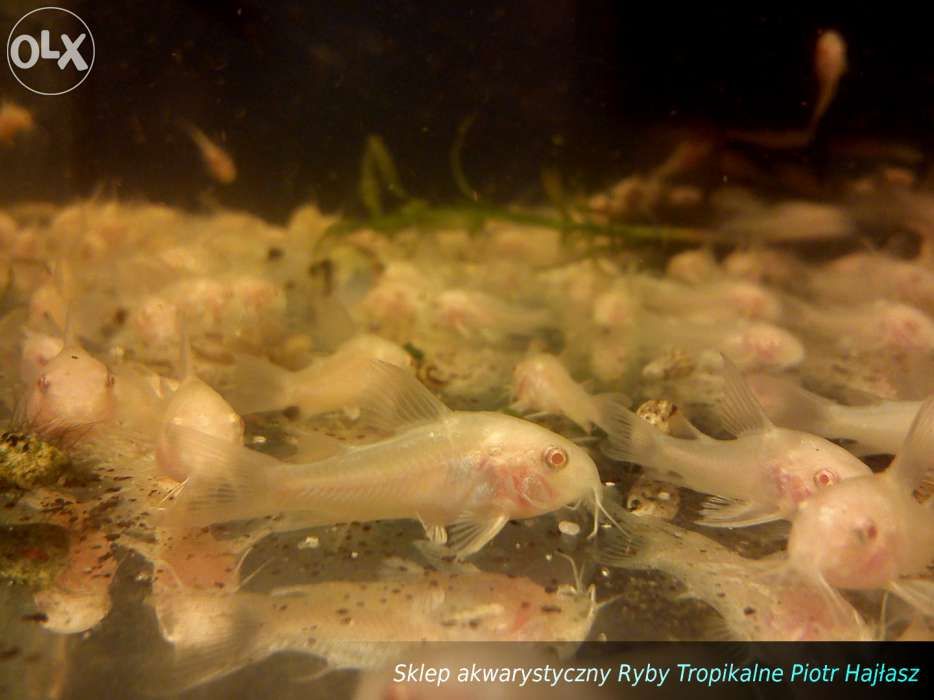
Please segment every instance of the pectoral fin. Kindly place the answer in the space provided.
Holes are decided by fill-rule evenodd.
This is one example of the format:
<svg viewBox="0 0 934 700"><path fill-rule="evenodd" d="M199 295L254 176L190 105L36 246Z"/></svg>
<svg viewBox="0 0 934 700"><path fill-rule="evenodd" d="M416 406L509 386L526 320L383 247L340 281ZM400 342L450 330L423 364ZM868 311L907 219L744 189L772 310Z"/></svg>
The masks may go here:
<svg viewBox="0 0 934 700"><path fill-rule="evenodd" d="M891 583L887 586L893 593L907 602L925 616L934 616L934 581L923 579L901 579Z"/></svg>
<svg viewBox="0 0 934 700"><path fill-rule="evenodd" d="M697 524L710 527L734 528L751 526L771 522L782 519L780 512L775 506L751 501L713 496L703 502L700 513L701 517L696 522Z"/></svg>
<svg viewBox="0 0 934 700"><path fill-rule="evenodd" d="M502 514L491 517L479 517L474 514L465 514L448 527L448 545L456 554L459 559L477 552L498 534L508 521L508 517Z"/></svg>

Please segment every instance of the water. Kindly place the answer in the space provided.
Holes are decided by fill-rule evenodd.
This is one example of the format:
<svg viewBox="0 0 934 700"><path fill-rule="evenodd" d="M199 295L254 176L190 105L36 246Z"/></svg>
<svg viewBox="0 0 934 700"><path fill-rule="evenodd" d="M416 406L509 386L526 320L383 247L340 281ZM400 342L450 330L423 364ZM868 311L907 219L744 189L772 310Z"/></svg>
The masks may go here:
<svg viewBox="0 0 934 700"><path fill-rule="evenodd" d="M606 433L571 411L608 392L624 393L632 407L666 399L714 438L728 437L716 408L722 389L719 352L747 371L777 372L842 405L925 399L931 393L934 299L926 131L905 121L906 85L926 77L930 60L906 40L895 58L860 18L707 18L666 27L669 50L658 52L658 16L622 17L615 7L562 2L545 11L531 3L439 9L399 1L377 9L354 2L335 9L239 4L112 10L76 3L100 51L88 80L62 97L35 96L5 74L0 159L7 173L0 215L0 379L4 482L0 538L0 688L10 697L150 696L229 697L352 696L360 680L400 659L436 652L418 645L426 640L533 640L554 663L573 663L579 642L892 638L924 626L909 607L874 590L841 593L865 626L841 630L794 597L810 590L760 577L759 563L782 558L790 525L778 522L731 530L697 525L705 495L683 488L673 473L648 482L638 466L610 460L600 448ZM416 519L303 527L278 516L179 533L174 501L180 492L157 450L169 401L185 376L202 379L244 416L243 445L281 460L299 460L313 430L352 445L387 437L358 419L354 400L315 412L323 388L352 391L360 366L332 359L376 354L381 347L451 409L519 414L585 447L610 490L615 517L657 516L629 549L683 552L675 563L610 565L616 529L605 520L596 539L587 505L513 521L466 564L429 547ZM849 42L848 69L835 79L830 108L807 128L823 85L814 75L814 40L832 26ZM548 354L565 371L551 400L514 378L515 365L534 352ZM56 360L65 336L88 357L75 373ZM863 459L876 473L888 467L888 455ZM723 557L712 574L699 574L706 556ZM182 360L183 330L191 345L190 361ZM6 11L11 26L29 7ZM677 432L668 414L655 422Z"/></svg>

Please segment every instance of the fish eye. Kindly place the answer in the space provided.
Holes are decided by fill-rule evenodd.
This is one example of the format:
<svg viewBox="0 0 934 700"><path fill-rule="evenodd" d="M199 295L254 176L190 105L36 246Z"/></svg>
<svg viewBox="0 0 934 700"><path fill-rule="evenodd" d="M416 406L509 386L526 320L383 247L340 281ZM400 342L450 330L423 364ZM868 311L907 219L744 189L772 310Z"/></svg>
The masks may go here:
<svg viewBox="0 0 934 700"><path fill-rule="evenodd" d="M550 446L544 450L542 458L545 465L554 470L561 470L566 466L569 460L568 454L563 448L556 446Z"/></svg>
<svg viewBox="0 0 934 700"><path fill-rule="evenodd" d="M829 469L822 469L815 473L813 479L816 486L823 488L836 484L838 480L836 473Z"/></svg>

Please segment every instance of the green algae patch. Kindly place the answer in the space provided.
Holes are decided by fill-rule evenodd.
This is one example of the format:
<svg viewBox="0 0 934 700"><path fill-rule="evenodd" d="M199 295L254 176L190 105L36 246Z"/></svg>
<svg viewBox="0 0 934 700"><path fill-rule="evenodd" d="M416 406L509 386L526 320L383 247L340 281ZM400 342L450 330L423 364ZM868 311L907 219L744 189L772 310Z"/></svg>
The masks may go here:
<svg viewBox="0 0 934 700"><path fill-rule="evenodd" d="M0 436L0 485L10 485L26 490L54 484L70 470L71 461L67 454L56 446L30 435L16 432L3 432Z"/></svg>
<svg viewBox="0 0 934 700"><path fill-rule="evenodd" d="M60 527L39 524L22 526L0 527L0 578L16 583L40 589L49 587L64 567L67 560L68 550L68 541L66 533Z"/></svg>

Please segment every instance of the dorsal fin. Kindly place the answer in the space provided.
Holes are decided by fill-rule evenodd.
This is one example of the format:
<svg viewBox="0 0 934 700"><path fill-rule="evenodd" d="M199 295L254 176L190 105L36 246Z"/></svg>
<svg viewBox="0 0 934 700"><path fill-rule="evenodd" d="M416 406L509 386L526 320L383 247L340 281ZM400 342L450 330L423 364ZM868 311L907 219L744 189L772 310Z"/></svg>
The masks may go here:
<svg viewBox="0 0 934 700"><path fill-rule="evenodd" d="M451 414L451 411L409 372L397 366L378 360L361 360L361 369L365 374L367 387L360 399L361 419L365 424L386 432L390 432L422 423L439 420Z"/></svg>
<svg viewBox="0 0 934 700"><path fill-rule="evenodd" d="M923 402L914 419L907 435L892 464L887 470L886 475L897 482L899 488L904 488L909 493L913 493L923 486L934 481L934 395Z"/></svg>
<svg viewBox="0 0 934 700"><path fill-rule="evenodd" d="M721 355L723 362L723 392L718 407L718 411L724 427L729 432L738 437L748 434L765 431L774 427L767 417L764 411L746 383L737 367L727 358Z"/></svg>

